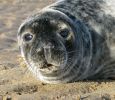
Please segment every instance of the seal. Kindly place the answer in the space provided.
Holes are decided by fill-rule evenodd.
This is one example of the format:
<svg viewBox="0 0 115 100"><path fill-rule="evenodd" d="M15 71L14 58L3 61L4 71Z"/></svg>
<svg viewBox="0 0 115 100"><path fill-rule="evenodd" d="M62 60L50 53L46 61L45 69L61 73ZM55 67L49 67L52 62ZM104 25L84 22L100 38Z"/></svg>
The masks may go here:
<svg viewBox="0 0 115 100"><path fill-rule="evenodd" d="M18 40L21 53L24 59L27 64L30 71L40 80L44 82L53 84L54 83L62 83L73 82L81 80L110 79L115 79L115 52L114 54L115 47L114 42L115 44L115 14L110 12L115 11L114 8L115 8L114 4L108 0L62 0L44 8L35 14L27 18L21 25L18 31ZM115 2L114 0L111 1Z"/></svg>

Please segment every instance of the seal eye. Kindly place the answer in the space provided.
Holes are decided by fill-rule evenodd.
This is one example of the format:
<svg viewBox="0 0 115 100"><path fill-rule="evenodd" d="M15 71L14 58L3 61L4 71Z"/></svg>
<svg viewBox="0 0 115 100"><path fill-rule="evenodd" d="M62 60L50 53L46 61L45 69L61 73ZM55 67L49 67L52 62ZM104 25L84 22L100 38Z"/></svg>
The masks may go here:
<svg viewBox="0 0 115 100"><path fill-rule="evenodd" d="M24 41L28 42L32 40L33 36L32 34L28 33L26 33L23 37Z"/></svg>
<svg viewBox="0 0 115 100"><path fill-rule="evenodd" d="M68 29L65 29L61 30L60 34L63 38L67 38L69 34L69 30Z"/></svg>

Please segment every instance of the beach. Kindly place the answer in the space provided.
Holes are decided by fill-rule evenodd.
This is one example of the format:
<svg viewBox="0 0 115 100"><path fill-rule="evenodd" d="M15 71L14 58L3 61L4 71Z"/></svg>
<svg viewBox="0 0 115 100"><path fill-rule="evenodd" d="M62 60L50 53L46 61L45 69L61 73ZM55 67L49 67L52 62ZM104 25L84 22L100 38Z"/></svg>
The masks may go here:
<svg viewBox="0 0 115 100"><path fill-rule="evenodd" d="M0 100L115 100L115 81L108 80L90 81L77 82L73 83L61 84L47 84L37 80L27 68L21 56L18 45L17 36L18 29L20 25L23 21L27 17L33 13L37 12L44 7L54 2L56 0L0 0Z"/></svg>

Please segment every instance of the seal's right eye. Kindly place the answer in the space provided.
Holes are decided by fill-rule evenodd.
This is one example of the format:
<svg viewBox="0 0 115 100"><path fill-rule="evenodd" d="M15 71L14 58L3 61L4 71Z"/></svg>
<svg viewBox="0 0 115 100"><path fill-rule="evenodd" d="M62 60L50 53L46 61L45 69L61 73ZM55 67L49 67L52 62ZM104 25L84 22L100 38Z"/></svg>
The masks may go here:
<svg viewBox="0 0 115 100"><path fill-rule="evenodd" d="M27 33L23 35L23 40L26 42L28 42L32 40L33 39L33 35L31 33Z"/></svg>

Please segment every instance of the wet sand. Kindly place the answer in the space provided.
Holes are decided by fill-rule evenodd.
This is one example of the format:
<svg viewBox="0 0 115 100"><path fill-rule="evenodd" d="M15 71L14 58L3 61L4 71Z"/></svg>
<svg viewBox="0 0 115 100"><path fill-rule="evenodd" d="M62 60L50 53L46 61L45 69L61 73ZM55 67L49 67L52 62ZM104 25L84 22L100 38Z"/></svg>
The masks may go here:
<svg viewBox="0 0 115 100"><path fill-rule="evenodd" d="M21 23L26 17L34 12L38 11L47 5L51 4L55 0L0 0L0 100L115 100L115 81L111 81L105 80L107 81L89 82L80 82L65 84L61 84L55 85L45 84L34 78L32 74L28 71L26 66L21 58L20 53L18 49L17 38L17 32L18 28Z"/></svg>

